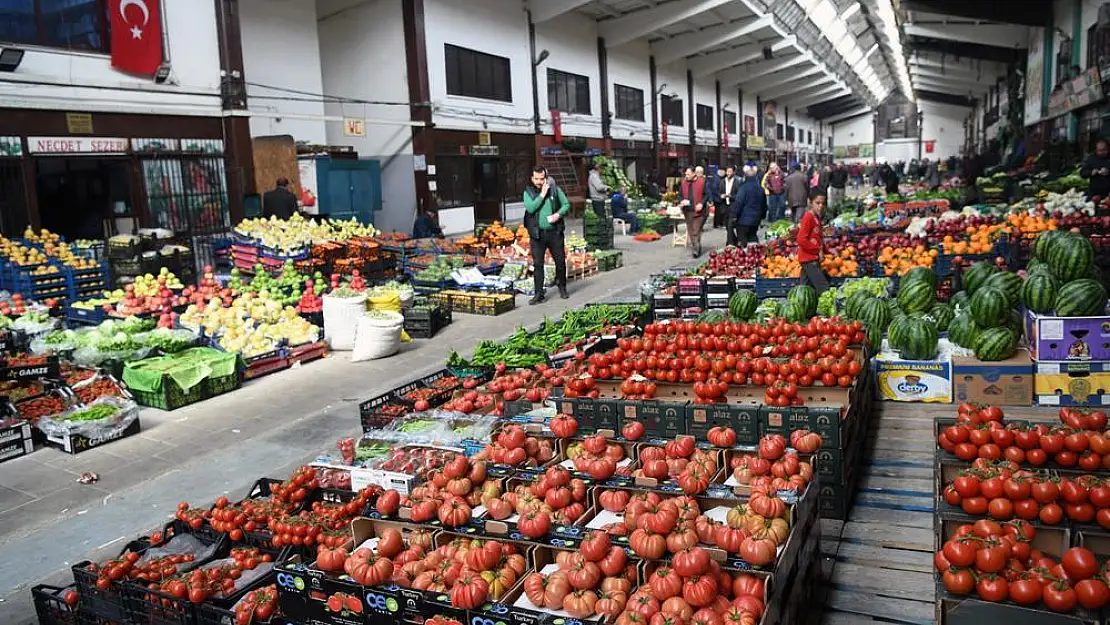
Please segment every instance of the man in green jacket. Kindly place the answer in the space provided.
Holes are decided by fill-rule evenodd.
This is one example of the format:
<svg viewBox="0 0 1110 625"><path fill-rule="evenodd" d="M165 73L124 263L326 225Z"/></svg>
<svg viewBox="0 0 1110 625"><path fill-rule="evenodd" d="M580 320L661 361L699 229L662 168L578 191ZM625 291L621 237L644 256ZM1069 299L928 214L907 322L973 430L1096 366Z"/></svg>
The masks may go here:
<svg viewBox="0 0 1110 625"><path fill-rule="evenodd" d="M545 276L544 271L545 253L549 251L556 268L556 284L562 299L568 299L566 257L564 236L565 228L564 220L571 206L563 191L556 186L553 180L548 179L546 168L538 165L532 168L531 183L524 191L523 200L525 207L524 225L529 234L533 261L534 295L529 301L530 306L545 302Z"/></svg>

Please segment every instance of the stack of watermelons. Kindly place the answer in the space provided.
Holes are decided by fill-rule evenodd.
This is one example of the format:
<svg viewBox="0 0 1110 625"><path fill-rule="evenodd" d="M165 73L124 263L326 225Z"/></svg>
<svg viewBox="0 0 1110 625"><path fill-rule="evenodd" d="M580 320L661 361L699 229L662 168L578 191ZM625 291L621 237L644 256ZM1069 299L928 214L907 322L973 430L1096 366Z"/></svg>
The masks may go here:
<svg viewBox="0 0 1110 625"><path fill-rule="evenodd" d="M1094 261L1094 249L1088 238L1058 231L1047 231L1038 236L1034 246L1034 255L1027 268L1027 276L1020 289L1020 299L1028 310L1041 314L1054 313L1058 316L1072 317L1100 315L1105 311L1107 294Z"/></svg>
<svg viewBox="0 0 1110 625"><path fill-rule="evenodd" d="M1007 359L1015 353L1022 332L1023 324L1019 308L1023 283L1021 277L1012 272L999 270L997 266L989 262L982 261L972 265L963 273L963 290L952 297L957 313L949 326L949 338L955 344L974 351L976 358L983 361L997 361Z"/></svg>
<svg viewBox="0 0 1110 625"><path fill-rule="evenodd" d="M947 328L955 315L947 305L936 301L937 278L934 272L925 267L914 267L902 277L894 306L884 305L891 318L887 331L888 346L899 353L902 358L910 360L929 360L935 358L938 352L939 332Z"/></svg>
<svg viewBox="0 0 1110 625"><path fill-rule="evenodd" d="M759 300L753 291L745 289L741 289L733 293L729 298L728 307L729 316L734 320L739 321L750 321L754 319Z"/></svg>

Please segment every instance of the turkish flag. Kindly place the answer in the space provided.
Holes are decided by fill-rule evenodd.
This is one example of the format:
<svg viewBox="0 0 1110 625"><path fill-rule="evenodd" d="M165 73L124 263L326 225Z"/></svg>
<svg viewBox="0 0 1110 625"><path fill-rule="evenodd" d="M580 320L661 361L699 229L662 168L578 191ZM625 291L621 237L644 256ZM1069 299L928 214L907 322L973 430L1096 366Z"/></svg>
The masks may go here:
<svg viewBox="0 0 1110 625"><path fill-rule="evenodd" d="M162 28L160 9L160 0L108 0L111 22L111 66L122 72L142 76L154 76L163 61Z"/></svg>

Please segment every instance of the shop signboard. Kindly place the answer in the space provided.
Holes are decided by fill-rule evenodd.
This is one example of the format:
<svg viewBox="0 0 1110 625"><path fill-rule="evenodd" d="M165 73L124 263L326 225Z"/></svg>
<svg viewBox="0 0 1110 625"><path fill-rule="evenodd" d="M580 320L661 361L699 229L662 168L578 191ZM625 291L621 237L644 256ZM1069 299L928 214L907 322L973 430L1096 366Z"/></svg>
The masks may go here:
<svg viewBox="0 0 1110 625"><path fill-rule="evenodd" d="M0 136L0 157L8 156L11 157L18 157L23 155L23 146L21 137L16 136L6 137Z"/></svg>
<svg viewBox="0 0 1110 625"><path fill-rule="evenodd" d="M839 145L834 147L834 158L846 158L847 156L848 150L847 146Z"/></svg>
<svg viewBox="0 0 1110 625"><path fill-rule="evenodd" d="M130 146L129 140L125 138L78 137L28 137L28 152L34 154L124 154L129 152Z"/></svg>
<svg viewBox="0 0 1110 625"><path fill-rule="evenodd" d="M365 137L366 133L365 120L354 118L345 118L343 121L343 130L344 136L353 137Z"/></svg>
<svg viewBox="0 0 1110 625"><path fill-rule="evenodd" d="M471 156L499 156L499 146L489 145L472 145L469 152Z"/></svg>
<svg viewBox="0 0 1110 625"><path fill-rule="evenodd" d="M181 139L181 152L217 155L224 153L224 144L223 140L217 139Z"/></svg>
<svg viewBox="0 0 1110 625"><path fill-rule="evenodd" d="M754 116L750 115L743 115L743 130L745 134L750 135L756 135L756 121Z"/></svg>
<svg viewBox="0 0 1110 625"><path fill-rule="evenodd" d="M846 157L849 158L860 158L860 145L851 145L846 147L847 152Z"/></svg>
<svg viewBox="0 0 1110 625"><path fill-rule="evenodd" d="M70 134L91 134L94 132L93 119L90 113L71 113L66 113L66 118L67 128Z"/></svg>
<svg viewBox="0 0 1110 625"><path fill-rule="evenodd" d="M858 153L859 157L864 158L874 158L874 146L871 144L860 144L858 147Z"/></svg>
<svg viewBox="0 0 1110 625"><path fill-rule="evenodd" d="M772 101L762 103L764 121L764 130L763 135L767 142L767 146L773 146L776 138L777 122L776 123L777 107L776 103Z"/></svg>
<svg viewBox="0 0 1110 625"><path fill-rule="evenodd" d="M136 153L148 154L173 152L178 150L178 141L175 139L159 138L139 138L131 140L131 150Z"/></svg>
<svg viewBox="0 0 1110 625"><path fill-rule="evenodd" d="M765 137L749 134L746 138L746 147L753 150L764 149L766 145Z"/></svg>

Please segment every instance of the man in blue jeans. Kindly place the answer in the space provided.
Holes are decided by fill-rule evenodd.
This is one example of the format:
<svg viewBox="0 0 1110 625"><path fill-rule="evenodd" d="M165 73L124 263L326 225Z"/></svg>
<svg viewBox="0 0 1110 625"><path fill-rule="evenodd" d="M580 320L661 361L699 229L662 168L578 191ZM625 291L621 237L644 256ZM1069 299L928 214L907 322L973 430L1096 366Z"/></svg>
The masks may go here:
<svg viewBox="0 0 1110 625"><path fill-rule="evenodd" d="M769 223L784 218L786 205L784 194L785 188L785 179L779 166L776 162L771 162L761 182L761 187L766 195L768 214L767 218Z"/></svg>

